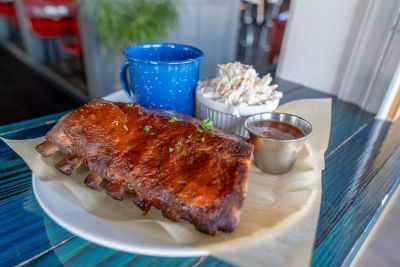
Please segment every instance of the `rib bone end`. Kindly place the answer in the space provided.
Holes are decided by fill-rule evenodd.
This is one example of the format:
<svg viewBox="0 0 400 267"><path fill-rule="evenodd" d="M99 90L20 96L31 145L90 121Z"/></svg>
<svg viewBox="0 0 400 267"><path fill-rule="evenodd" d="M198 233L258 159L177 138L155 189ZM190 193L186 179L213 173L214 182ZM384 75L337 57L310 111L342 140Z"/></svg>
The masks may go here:
<svg viewBox="0 0 400 267"><path fill-rule="evenodd" d="M122 181L115 180L111 180L113 181L108 182L106 190L107 194L111 196L113 198L117 200L123 200L124 197L125 187Z"/></svg>
<svg viewBox="0 0 400 267"><path fill-rule="evenodd" d="M101 181L102 183L103 178L98 175L97 174L92 172L93 173L89 173L89 174L84 181L85 184L89 187L95 190L97 190L99 188Z"/></svg>
<svg viewBox="0 0 400 267"><path fill-rule="evenodd" d="M83 159L80 157L70 157L68 156L57 163L55 166L59 171L69 176L76 169L83 163Z"/></svg>
<svg viewBox="0 0 400 267"><path fill-rule="evenodd" d="M40 153L42 156L47 157L53 154L58 151L58 150L57 146L56 146L49 141L44 141L44 142L40 144L35 147L36 151Z"/></svg>

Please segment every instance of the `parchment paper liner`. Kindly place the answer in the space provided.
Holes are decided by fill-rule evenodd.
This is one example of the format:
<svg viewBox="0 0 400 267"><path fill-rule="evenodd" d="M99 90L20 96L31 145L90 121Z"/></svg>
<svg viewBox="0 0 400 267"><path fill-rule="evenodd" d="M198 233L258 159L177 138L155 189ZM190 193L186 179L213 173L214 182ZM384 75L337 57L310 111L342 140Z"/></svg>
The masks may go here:
<svg viewBox="0 0 400 267"><path fill-rule="evenodd" d="M121 202L113 200L102 190L94 191L82 184L88 170L84 167L80 167L74 174L69 177L63 175L54 168L55 163L63 156L58 154L48 158L41 157L34 149L36 145L42 142L43 138L27 140L3 140L21 156L38 178L49 183L62 183L74 197L78 204L94 215L115 221L120 221L124 226L128 222L131 227L137 227L146 232L156 232L165 234L159 237L176 244L182 244L200 248L209 251L212 255L236 265L249 266L308 266L314 240L320 204L321 192L321 173L324 167L324 153L328 145L331 115L331 99L305 99L290 102L279 107L276 111L291 113L304 118L312 124L313 131L292 170L288 173L280 175L265 174L252 164L247 196L242 211L241 222L237 229L231 234L219 233L213 237L197 232L191 224L183 221L176 223L163 218L159 211L152 209L145 217L140 209L133 205L130 197L126 196L125 200Z"/></svg>

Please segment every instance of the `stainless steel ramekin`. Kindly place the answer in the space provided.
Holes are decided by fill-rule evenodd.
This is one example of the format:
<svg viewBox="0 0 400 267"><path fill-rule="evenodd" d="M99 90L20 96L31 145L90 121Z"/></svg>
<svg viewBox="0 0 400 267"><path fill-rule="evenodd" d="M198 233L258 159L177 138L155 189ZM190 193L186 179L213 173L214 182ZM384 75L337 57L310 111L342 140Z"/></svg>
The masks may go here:
<svg viewBox="0 0 400 267"><path fill-rule="evenodd" d="M312 132L312 127L310 123L304 119L294 115L283 113L270 112L270 113L257 114L248 118L245 122L245 127L250 135L251 141L255 146L254 153L254 160L257 167L266 172L276 174L288 172L292 167L296 160L305 142ZM249 124L255 121L259 121L262 120L272 120L284 122L299 128L304 134L304 136L299 138L287 140L280 140L267 138L256 134L249 129Z"/></svg>

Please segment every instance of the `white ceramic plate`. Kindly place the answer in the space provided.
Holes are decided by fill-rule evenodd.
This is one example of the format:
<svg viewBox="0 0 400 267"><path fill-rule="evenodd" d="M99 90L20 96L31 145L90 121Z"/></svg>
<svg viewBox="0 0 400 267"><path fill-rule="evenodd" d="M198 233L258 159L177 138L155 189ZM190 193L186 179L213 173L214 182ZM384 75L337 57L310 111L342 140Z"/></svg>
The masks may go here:
<svg viewBox="0 0 400 267"><path fill-rule="evenodd" d="M89 213L76 201L74 197L61 183L53 182L44 182L32 175L32 181L33 191L39 204L49 217L65 229L93 243L114 249L132 253L157 256L182 257L204 256L209 255L207 251L197 249L189 246L179 245L168 239L164 235L144 233L134 227L129 227L128 223L115 221L95 216ZM129 100L124 93L120 91L105 97L105 99L125 102ZM137 208L132 204L132 209Z"/></svg>
<svg viewBox="0 0 400 267"><path fill-rule="evenodd" d="M58 224L67 230L93 243L114 249L127 252L147 255L177 257L185 257L204 256L209 254L205 251L191 247L177 245L166 240L165 236L155 235L149 235L132 227L127 227L127 223L121 223L95 216L89 213L82 207L77 202L71 194L61 183L53 182L44 182L32 175L32 181L33 191L39 204L46 214ZM137 208L133 203L132 208Z"/></svg>

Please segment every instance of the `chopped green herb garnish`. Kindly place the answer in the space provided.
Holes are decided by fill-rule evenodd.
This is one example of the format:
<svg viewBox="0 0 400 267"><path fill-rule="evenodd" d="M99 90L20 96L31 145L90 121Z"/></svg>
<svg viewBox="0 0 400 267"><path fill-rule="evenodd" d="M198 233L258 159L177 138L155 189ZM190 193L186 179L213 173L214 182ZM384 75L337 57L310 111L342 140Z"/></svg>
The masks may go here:
<svg viewBox="0 0 400 267"><path fill-rule="evenodd" d="M143 113L140 109L138 112L138 116L140 117L143 116Z"/></svg>
<svg viewBox="0 0 400 267"><path fill-rule="evenodd" d="M176 148L179 149L183 146L182 142L180 141L178 141L175 145Z"/></svg>
<svg viewBox="0 0 400 267"><path fill-rule="evenodd" d="M213 130L213 121L211 119L207 118L203 120L200 125L201 128L207 131L209 131Z"/></svg>
<svg viewBox="0 0 400 267"><path fill-rule="evenodd" d="M199 141L204 142L205 141L205 137L203 137L199 139L201 140Z"/></svg>
<svg viewBox="0 0 400 267"><path fill-rule="evenodd" d="M168 122L172 123L180 120L176 117L174 116L170 118Z"/></svg>
<svg viewBox="0 0 400 267"><path fill-rule="evenodd" d="M127 132L128 130L128 128L124 123L123 127Z"/></svg>
<svg viewBox="0 0 400 267"><path fill-rule="evenodd" d="M118 121L113 121L112 124L115 124L113 125L118 126Z"/></svg>
<svg viewBox="0 0 400 267"><path fill-rule="evenodd" d="M126 103L126 105L125 103L126 107L131 108L133 107L134 103Z"/></svg>
<svg viewBox="0 0 400 267"><path fill-rule="evenodd" d="M169 151L171 154L174 150L174 148L170 147L169 146Z"/></svg>
<svg viewBox="0 0 400 267"><path fill-rule="evenodd" d="M203 130L202 129L198 127L198 128L195 129L200 133L203 133L205 131Z"/></svg>
<svg viewBox="0 0 400 267"><path fill-rule="evenodd" d="M145 125L143 129L143 130L147 132L153 127L150 125Z"/></svg>

